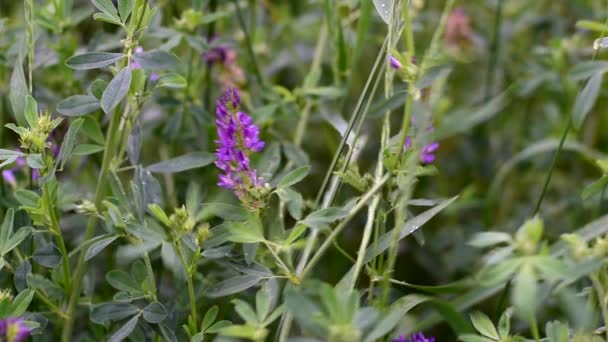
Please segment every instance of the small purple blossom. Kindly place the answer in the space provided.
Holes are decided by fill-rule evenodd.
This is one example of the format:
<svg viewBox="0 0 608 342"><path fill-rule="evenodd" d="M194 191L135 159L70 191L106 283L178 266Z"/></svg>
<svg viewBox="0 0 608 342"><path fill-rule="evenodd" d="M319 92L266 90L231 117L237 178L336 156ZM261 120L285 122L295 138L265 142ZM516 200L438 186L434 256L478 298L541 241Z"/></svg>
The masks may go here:
<svg viewBox="0 0 608 342"><path fill-rule="evenodd" d="M20 342L25 341L28 337L30 333L30 328L26 326L23 318L14 318L10 317L5 319L0 320L0 341L5 342Z"/></svg>
<svg viewBox="0 0 608 342"><path fill-rule="evenodd" d="M155 83L158 81L159 77L158 73L154 72L153 72L150 77L150 82Z"/></svg>
<svg viewBox="0 0 608 342"><path fill-rule="evenodd" d="M132 70L139 69L141 68L141 66L135 59L131 59L131 61L130 66ZM134 54L140 54L144 52L144 50L141 46L137 46L134 51Z"/></svg>
<svg viewBox="0 0 608 342"><path fill-rule="evenodd" d="M437 151L440 146L438 142L433 142L426 145L422 150L420 154L420 159L423 164L430 164L434 162L436 158L435 152ZM412 144L412 139L408 136L405 141L404 146L405 151L410 148Z"/></svg>
<svg viewBox="0 0 608 342"><path fill-rule="evenodd" d="M409 339L404 335L400 335L395 339L391 340L394 342L435 342L435 338L433 337L426 338L422 332L420 332L412 335Z"/></svg>
<svg viewBox="0 0 608 342"><path fill-rule="evenodd" d="M391 55L389 55L389 60L390 66L394 69L400 69L402 66L399 60L395 57Z"/></svg>
<svg viewBox="0 0 608 342"><path fill-rule="evenodd" d="M253 122L252 118L244 112L238 110L240 105L240 97L237 89L229 88L216 103L216 120L218 137L215 164L224 173L219 175L218 185L234 191L238 198L245 202L250 202L247 197L254 189L263 186L264 180L257 176L256 170L251 167L249 154L259 152L264 148L265 144L259 137L259 129Z"/></svg>

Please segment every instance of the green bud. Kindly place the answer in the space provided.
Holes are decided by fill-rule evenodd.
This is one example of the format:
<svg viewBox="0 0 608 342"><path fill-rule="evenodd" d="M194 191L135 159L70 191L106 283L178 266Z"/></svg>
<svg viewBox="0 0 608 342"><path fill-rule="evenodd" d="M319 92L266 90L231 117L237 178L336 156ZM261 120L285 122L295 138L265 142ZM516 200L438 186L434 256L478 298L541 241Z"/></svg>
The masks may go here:
<svg viewBox="0 0 608 342"><path fill-rule="evenodd" d="M536 252L537 246L540 241L541 240L544 228L544 225L541 219L537 215L533 218L528 220L520 227L515 236L516 245L519 250L524 254L533 254Z"/></svg>
<svg viewBox="0 0 608 342"><path fill-rule="evenodd" d="M576 234L564 234L560 237L569 247L571 253L575 260L580 261L585 259L590 256L591 252L586 242L584 242L580 236Z"/></svg>
<svg viewBox="0 0 608 342"><path fill-rule="evenodd" d="M182 207L176 209L174 213L169 218L170 223L170 227L174 230L181 233L188 232L193 230L195 224L194 220L190 218L186 209L183 205Z"/></svg>
<svg viewBox="0 0 608 342"><path fill-rule="evenodd" d="M188 9L182 13L181 19L176 19L175 22L176 26L179 30L191 32L195 30L197 26L201 25L203 21L203 13L199 11L196 11L192 9Z"/></svg>
<svg viewBox="0 0 608 342"><path fill-rule="evenodd" d="M7 302L11 302L13 298L10 289L5 289L0 291L0 304Z"/></svg>
<svg viewBox="0 0 608 342"><path fill-rule="evenodd" d="M361 332L356 328L349 324L345 324L343 325L333 325L329 327L329 332L328 341L333 342L356 342L361 341Z"/></svg>
<svg viewBox="0 0 608 342"><path fill-rule="evenodd" d="M213 236L213 233L210 231L208 222L203 224L199 225L197 229L196 236L197 242L201 245L206 241Z"/></svg>

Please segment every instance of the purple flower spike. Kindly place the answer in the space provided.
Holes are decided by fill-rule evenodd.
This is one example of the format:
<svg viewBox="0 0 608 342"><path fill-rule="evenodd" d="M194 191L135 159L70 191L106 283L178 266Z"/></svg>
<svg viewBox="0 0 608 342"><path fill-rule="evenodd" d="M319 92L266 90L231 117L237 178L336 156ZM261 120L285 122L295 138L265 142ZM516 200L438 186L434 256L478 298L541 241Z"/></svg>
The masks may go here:
<svg viewBox="0 0 608 342"><path fill-rule="evenodd" d="M393 56L391 55L389 55L389 59L390 65L393 69L400 69L402 66L399 60Z"/></svg>
<svg viewBox="0 0 608 342"><path fill-rule="evenodd" d="M215 165L224 173L219 176L218 186L234 191L238 198L247 204L256 207L255 200L251 200L252 194L256 188L263 186L264 180L258 177L256 171L250 166L250 153L260 152L266 144L259 137L259 129L248 114L238 110L240 105L240 96L237 89L229 88L216 103L216 122L218 135Z"/></svg>
<svg viewBox="0 0 608 342"><path fill-rule="evenodd" d="M420 333L413 334L410 338L410 339L406 338L405 335L401 335L400 334L398 338L391 340L394 342L435 342L435 338L433 337L426 338L421 331Z"/></svg>
<svg viewBox="0 0 608 342"><path fill-rule="evenodd" d="M0 341L5 342L21 342L25 341L28 337L30 333L30 329L25 325L25 321L21 318L14 318L10 317L0 321Z"/></svg>

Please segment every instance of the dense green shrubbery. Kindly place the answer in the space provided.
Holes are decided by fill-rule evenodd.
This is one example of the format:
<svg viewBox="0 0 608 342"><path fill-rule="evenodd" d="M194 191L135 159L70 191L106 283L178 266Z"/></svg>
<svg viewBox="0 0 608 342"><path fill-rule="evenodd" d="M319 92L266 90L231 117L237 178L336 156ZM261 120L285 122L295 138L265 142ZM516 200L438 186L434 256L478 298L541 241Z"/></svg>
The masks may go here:
<svg viewBox="0 0 608 342"><path fill-rule="evenodd" d="M291 0L26 0L0 1L0 130L2 176L0 180L0 341L123 341L233 341L435 341L487 342L492 341L603 341L608 335L607 208L608 158L605 154L602 79L608 68L603 50L608 44L608 5L604 1L450 0Z"/></svg>

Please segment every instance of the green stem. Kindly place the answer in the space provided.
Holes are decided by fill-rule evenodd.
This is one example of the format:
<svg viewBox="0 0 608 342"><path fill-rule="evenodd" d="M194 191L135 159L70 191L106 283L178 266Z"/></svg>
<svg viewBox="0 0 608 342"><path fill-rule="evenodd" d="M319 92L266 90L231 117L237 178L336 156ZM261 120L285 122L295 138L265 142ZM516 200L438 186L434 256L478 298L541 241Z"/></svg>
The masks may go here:
<svg viewBox="0 0 608 342"><path fill-rule="evenodd" d="M28 58L28 85L29 93L33 95L32 93L33 89L33 84L32 80L34 55L35 51L34 42L34 9L33 0L26 0L25 5L25 16L27 27L26 36L27 34Z"/></svg>
<svg viewBox="0 0 608 342"><path fill-rule="evenodd" d="M47 182L43 188L43 195L49 207L48 212L51 222L51 229L55 234L59 247L60 251L62 255L62 264L65 289L66 296L71 293L71 281L72 281L68 255L67 249L63 237L61 230L59 226L53 201L50 195L50 190Z"/></svg>
<svg viewBox="0 0 608 342"><path fill-rule="evenodd" d="M116 149L116 142L119 135L119 125L121 120L121 116L116 110L112 116L109 125L102 163L97 183L94 203L96 207L99 207L104 199L107 181L107 177ZM73 279L71 292L66 313L68 317L63 327L61 342L70 342L72 339L72 333L75 316L75 312L80 296L82 281L86 268L86 264L84 258L86 251L82 250L79 255ZM84 234L84 241L88 241L93 237L98 220L98 216L90 216Z"/></svg>
<svg viewBox="0 0 608 342"><path fill-rule="evenodd" d="M339 223L322 244L306 266L299 277L301 282L306 276L314 267L321 258L332 243L347 225L362 208L366 206L368 202L383 186L390 178L390 174L387 174L381 179L364 195L361 198L355 206L350 211L347 217L343 221Z"/></svg>
<svg viewBox="0 0 608 342"><path fill-rule="evenodd" d="M151 262L147 250L144 254L144 261L148 275L149 281L151 287L152 295L152 299L157 302L157 290L156 285L155 278Z"/></svg>
<svg viewBox="0 0 608 342"><path fill-rule="evenodd" d="M232 0L235 7L238 21L240 25L244 35L248 54L251 61L252 66L255 77L259 85L263 85L263 78L258 65L253 48L252 41L247 28L243 17L242 12L238 3L238 0Z"/></svg>
<svg viewBox="0 0 608 342"><path fill-rule="evenodd" d="M186 273L187 283L189 295L190 308L192 320L194 321L194 329L198 325L196 300L192 278L191 267L188 266L181 250L180 242L175 242L174 246Z"/></svg>
<svg viewBox="0 0 608 342"><path fill-rule="evenodd" d="M598 297L598 303L601 309L604 322L605 333L606 335L606 339L608 342L608 309L606 301L606 295L603 287L599 279L598 274L592 273L590 276L593 286L594 290L595 290Z"/></svg>

